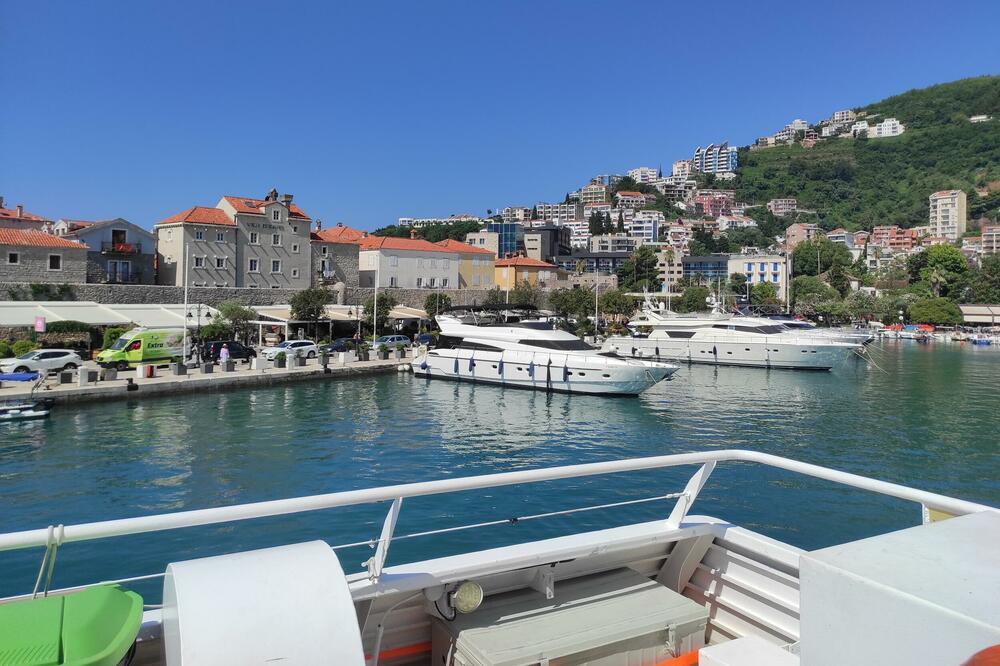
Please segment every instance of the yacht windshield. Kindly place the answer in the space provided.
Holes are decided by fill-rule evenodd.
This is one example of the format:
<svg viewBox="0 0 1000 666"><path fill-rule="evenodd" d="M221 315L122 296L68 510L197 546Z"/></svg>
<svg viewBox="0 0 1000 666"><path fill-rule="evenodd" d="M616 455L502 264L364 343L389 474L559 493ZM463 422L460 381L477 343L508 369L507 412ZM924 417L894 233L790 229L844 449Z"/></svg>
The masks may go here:
<svg viewBox="0 0 1000 666"><path fill-rule="evenodd" d="M525 339L517 341L521 344L548 349L563 351L594 350L592 346L582 340L577 339L573 340L538 340Z"/></svg>

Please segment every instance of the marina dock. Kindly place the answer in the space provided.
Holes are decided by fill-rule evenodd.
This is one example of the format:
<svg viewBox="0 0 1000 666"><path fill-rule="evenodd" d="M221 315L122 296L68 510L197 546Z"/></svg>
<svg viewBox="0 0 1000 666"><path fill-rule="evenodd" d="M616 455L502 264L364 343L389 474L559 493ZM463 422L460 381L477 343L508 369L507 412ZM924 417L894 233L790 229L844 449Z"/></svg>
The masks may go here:
<svg viewBox="0 0 1000 666"><path fill-rule="evenodd" d="M153 378L139 377L132 371L121 373L117 379L79 385L74 372L74 382L59 384L57 377L49 378L44 385L35 391L34 398L53 398L56 404L64 404L94 401L135 399L193 393L218 392L235 389L272 386L295 382L345 378L353 376L395 372L411 358L358 361L342 364L332 361L324 368L317 359L307 359L305 367L256 369L247 364L237 364L235 370L228 372L215 365L211 373L203 373L197 368L188 369L187 375L175 375L166 367L157 368ZM5 383L0 388L0 401L29 398L31 388L22 384Z"/></svg>

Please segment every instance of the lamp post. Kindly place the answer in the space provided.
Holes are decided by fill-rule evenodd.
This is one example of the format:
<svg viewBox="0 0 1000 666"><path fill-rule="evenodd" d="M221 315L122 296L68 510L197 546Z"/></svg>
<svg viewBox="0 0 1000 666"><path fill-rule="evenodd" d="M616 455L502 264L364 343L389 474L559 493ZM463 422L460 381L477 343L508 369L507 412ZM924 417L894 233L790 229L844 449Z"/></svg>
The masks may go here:
<svg viewBox="0 0 1000 666"><path fill-rule="evenodd" d="M182 259L183 271L182 271L184 283L183 287L184 312L188 314L188 282L189 284L187 257L187 243L186 234L182 226ZM182 353L185 364L190 356L188 346L188 323L185 319L185 323L183 331Z"/></svg>

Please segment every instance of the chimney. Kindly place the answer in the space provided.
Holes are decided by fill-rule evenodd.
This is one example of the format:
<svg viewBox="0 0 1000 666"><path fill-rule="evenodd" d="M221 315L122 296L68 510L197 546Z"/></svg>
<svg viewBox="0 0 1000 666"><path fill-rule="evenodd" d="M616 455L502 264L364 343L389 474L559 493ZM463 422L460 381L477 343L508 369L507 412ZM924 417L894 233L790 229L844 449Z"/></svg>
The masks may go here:
<svg viewBox="0 0 1000 666"><path fill-rule="evenodd" d="M342 222L338 221L336 224L337 227L342 227L344 226Z"/></svg>
<svg viewBox="0 0 1000 666"><path fill-rule="evenodd" d="M16 217L18 218L22 218L23 216L24 208L23 210L23 205L19 204L16 207Z"/></svg>
<svg viewBox="0 0 1000 666"><path fill-rule="evenodd" d="M3 196L0 196L0 208L1 210L4 206L4 200Z"/></svg>
<svg viewBox="0 0 1000 666"><path fill-rule="evenodd" d="M290 207L294 195L285 193L281 195L281 201L286 207Z"/></svg>
<svg viewBox="0 0 1000 666"><path fill-rule="evenodd" d="M316 231L318 232L322 230L322 220L317 218L316 223Z"/></svg>
<svg viewBox="0 0 1000 666"><path fill-rule="evenodd" d="M361 233L363 238L367 238L369 234L367 233L369 232L365 231Z"/></svg>
<svg viewBox="0 0 1000 666"><path fill-rule="evenodd" d="M411 229L410 232L410 239L416 240L415 239L417 238L416 231L415 229Z"/></svg>

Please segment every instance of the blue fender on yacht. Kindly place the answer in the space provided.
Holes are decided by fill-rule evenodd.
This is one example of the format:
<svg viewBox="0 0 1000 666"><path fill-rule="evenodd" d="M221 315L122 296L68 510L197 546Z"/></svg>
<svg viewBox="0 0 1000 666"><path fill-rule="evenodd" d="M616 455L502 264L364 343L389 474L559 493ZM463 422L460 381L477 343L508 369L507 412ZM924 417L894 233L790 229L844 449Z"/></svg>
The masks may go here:
<svg viewBox="0 0 1000 666"><path fill-rule="evenodd" d="M498 373L499 375L503 375L504 369L504 362L502 357L501 357L498 364Z"/></svg>
<svg viewBox="0 0 1000 666"><path fill-rule="evenodd" d="M528 370L527 370L529 377L534 378L535 369L535 365L533 361L531 361L528 366Z"/></svg>
<svg viewBox="0 0 1000 666"><path fill-rule="evenodd" d="M457 375L459 372L459 361L457 357L454 359L454 363L453 372Z"/></svg>
<svg viewBox="0 0 1000 666"><path fill-rule="evenodd" d="M476 366L476 365L475 361L473 357L470 357L469 361L469 365L468 370L473 371Z"/></svg>

